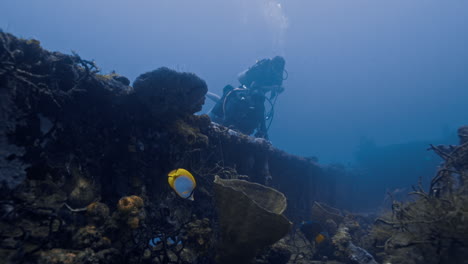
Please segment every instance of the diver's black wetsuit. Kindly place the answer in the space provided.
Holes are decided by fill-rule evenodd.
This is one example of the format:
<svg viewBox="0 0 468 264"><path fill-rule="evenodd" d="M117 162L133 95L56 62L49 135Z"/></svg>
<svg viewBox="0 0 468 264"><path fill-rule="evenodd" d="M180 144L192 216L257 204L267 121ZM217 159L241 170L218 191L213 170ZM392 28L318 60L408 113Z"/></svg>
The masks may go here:
<svg viewBox="0 0 468 264"><path fill-rule="evenodd" d="M285 62L283 58L278 56L271 59L263 59L259 61L254 65L248 69L243 72L239 74L238 79L241 84L251 89L253 85L258 87L281 86L283 81L283 75Z"/></svg>

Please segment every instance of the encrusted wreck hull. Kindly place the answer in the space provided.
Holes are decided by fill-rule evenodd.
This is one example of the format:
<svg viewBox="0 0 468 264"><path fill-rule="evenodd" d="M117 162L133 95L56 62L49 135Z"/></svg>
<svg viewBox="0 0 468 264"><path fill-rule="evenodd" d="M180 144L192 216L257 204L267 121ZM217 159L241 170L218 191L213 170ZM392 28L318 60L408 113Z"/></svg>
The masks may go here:
<svg viewBox="0 0 468 264"><path fill-rule="evenodd" d="M211 122L207 116L195 116L206 92L206 84L195 75L175 73L167 69L155 71L157 83L175 83L174 87L160 88L161 94L152 94L147 85L148 76L144 76L131 88L126 78L118 75L100 75L94 63L81 58L43 50L38 41L18 39L8 34L0 33L0 180L2 184L1 211L1 241L0 257L10 262L39 263L190 263L212 263L216 254L217 220L214 204L213 182L215 175L228 179L240 178L274 187L285 194L288 199L287 217L294 222L306 219L313 199L321 194L311 187L319 183L326 190L325 174L317 164L274 148L269 142L246 136ZM167 172L180 167L193 171L198 183L194 202L178 198L167 185ZM121 199L133 195L143 200L145 206L124 214L119 206ZM159 244L151 246L148 241L156 238ZM177 102L182 103L188 107L174 107Z"/></svg>

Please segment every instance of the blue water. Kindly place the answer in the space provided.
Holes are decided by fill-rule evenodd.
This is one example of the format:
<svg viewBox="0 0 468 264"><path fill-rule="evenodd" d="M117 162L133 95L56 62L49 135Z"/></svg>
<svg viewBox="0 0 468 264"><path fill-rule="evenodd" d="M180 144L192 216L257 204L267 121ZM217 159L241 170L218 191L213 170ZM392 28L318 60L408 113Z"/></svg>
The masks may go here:
<svg viewBox="0 0 468 264"><path fill-rule="evenodd" d="M3 30L25 38L38 38L45 48L69 53L74 49L85 59L94 59L104 72L116 71L134 80L139 74L163 66L196 73L206 81L211 91L219 94L226 84L237 85L237 74L253 64L258 59L280 55L284 56L289 77L284 83L286 90L278 99L274 120L269 132L274 145L294 154L318 157L319 162L371 167L387 159L392 173L365 175L360 179L372 179L372 184L392 188L415 184L418 172L397 171L402 162L425 160L430 172L438 161L426 152L427 144L456 143L455 131L460 126L468 123L468 18L468 0L443 1L437 0L394 0L390 1L358 0L349 1L339 0L206 0L192 1L172 0L144 1L102 0L97 1L29 0L2 0L0 4L0 26ZM362 155L371 157L393 146L413 146L400 148L409 155L399 155L397 150L378 161L367 160L363 163ZM362 151L362 142L372 142L376 148ZM208 100L203 112L207 111L214 105ZM361 148L360 160L355 158Z"/></svg>

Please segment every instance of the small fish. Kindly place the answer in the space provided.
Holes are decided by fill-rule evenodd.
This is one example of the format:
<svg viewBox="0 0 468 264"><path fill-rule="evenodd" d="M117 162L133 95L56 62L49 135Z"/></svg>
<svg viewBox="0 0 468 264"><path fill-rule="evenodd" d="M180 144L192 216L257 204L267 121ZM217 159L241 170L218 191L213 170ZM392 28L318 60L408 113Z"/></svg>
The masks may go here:
<svg viewBox="0 0 468 264"><path fill-rule="evenodd" d="M162 243L162 236L158 236L149 240L149 246L154 247L155 247L159 244ZM182 244L182 241L178 240L177 236L176 238L175 236L175 241L172 237L168 237L166 241L166 244L170 246L175 244L180 245Z"/></svg>
<svg viewBox="0 0 468 264"><path fill-rule="evenodd" d="M326 238L325 234L319 233L315 238L315 242L318 244L322 243Z"/></svg>
<svg viewBox="0 0 468 264"><path fill-rule="evenodd" d="M168 175L168 182L171 188L181 197L185 199L194 200L193 193L196 186L196 182L195 179L191 173L184 169L180 168L170 172Z"/></svg>
<svg viewBox="0 0 468 264"><path fill-rule="evenodd" d="M328 235L324 228L323 227L318 221L303 221L300 226L301 231L310 242L314 241L318 244L322 243L323 242L327 239Z"/></svg>

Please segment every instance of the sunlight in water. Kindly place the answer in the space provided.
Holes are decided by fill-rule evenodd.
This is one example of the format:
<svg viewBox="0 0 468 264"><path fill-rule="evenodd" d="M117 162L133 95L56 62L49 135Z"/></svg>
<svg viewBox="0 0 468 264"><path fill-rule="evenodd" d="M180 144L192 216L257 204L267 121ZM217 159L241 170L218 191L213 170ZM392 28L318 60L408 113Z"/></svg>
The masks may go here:
<svg viewBox="0 0 468 264"><path fill-rule="evenodd" d="M288 19L281 4L278 0L244 0L240 2L242 12L238 14L242 23L246 25L253 23L261 23L266 27L265 30L271 34L273 49L276 55L284 55L284 45L286 37L285 34L289 24Z"/></svg>
<svg viewBox="0 0 468 264"><path fill-rule="evenodd" d="M287 29L288 25L288 20L285 14L281 4L276 0L260 0L262 5L263 16L266 22L273 34L274 48L277 52L281 54L283 53L285 38L285 33Z"/></svg>

